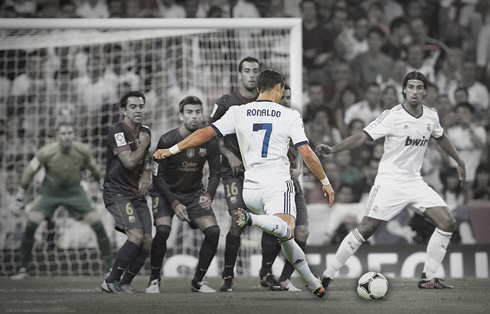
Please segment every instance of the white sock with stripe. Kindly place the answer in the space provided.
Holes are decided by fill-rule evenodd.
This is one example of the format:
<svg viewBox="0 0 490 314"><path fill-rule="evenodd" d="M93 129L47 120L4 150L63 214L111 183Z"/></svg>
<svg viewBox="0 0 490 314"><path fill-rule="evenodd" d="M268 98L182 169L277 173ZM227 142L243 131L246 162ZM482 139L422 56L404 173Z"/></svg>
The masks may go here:
<svg viewBox="0 0 490 314"><path fill-rule="evenodd" d="M317 289L320 285L320 280L314 276L309 267L306 261L306 257L303 251L293 238L289 240L281 243L283 253L287 259L304 279L308 283L308 287L313 291Z"/></svg>
<svg viewBox="0 0 490 314"><path fill-rule="evenodd" d="M424 266L423 271L426 275L427 280L433 279L437 270L441 264L445 256L448 245L453 232L446 232L436 228L433 233L428 243L426 261Z"/></svg>
<svg viewBox="0 0 490 314"><path fill-rule="evenodd" d="M275 216L261 215L250 214L252 217L252 226L256 226L265 231L269 233L274 235L280 239L289 239L291 235L291 231L288 225L285 221L280 218Z"/></svg>
<svg viewBox="0 0 490 314"><path fill-rule="evenodd" d="M323 275L330 278L333 278L337 271L343 266L350 256L354 254L362 244L362 243L366 241L363 236L359 232L357 228L356 228L347 235L343 240L337 251L334 259L328 266Z"/></svg>

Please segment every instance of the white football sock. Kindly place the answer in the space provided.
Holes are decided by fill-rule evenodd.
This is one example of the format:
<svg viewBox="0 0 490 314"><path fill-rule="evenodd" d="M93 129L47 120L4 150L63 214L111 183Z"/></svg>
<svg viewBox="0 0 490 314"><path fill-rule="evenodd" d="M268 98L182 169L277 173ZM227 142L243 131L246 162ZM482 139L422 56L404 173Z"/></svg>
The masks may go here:
<svg viewBox="0 0 490 314"><path fill-rule="evenodd" d="M293 238L289 240L281 243L283 253L287 259L304 279L308 283L308 287L313 291L317 289L320 285L321 281L313 275L306 261L306 257L303 251L299 246Z"/></svg>
<svg viewBox="0 0 490 314"><path fill-rule="evenodd" d="M354 254L362 244L362 243L366 241L363 236L359 232L357 228L356 228L347 235L343 240L336 253L335 258L328 266L323 275L326 277L333 278L337 271L343 266L350 256Z"/></svg>
<svg viewBox="0 0 490 314"><path fill-rule="evenodd" d="M291 231L288 225L285 221L280 218L275 216L259 215L251 214L252 218L252 226L256 226L265 231L276 236L281 240L288 240L291 236Z"/></svg>
<svg viewBox="0 0 490 314"><path fill-rule="evenodd" d="M426 275L427 280L433 279L437 270L441 264L445 256L448 245L453 232L446 232L436 228L433 233L429 241L427 248L427 253L426 260L423 271Z"/></svg>

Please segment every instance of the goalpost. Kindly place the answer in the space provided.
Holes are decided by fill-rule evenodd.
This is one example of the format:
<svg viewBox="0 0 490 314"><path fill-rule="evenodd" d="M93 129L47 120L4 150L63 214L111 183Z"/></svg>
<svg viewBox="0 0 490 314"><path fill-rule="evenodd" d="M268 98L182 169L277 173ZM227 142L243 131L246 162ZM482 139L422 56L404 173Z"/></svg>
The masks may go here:
<svg viewBox="0 0 490 314"><path fill-rule="evenodd" d="M204 120L207 120L216 101L223 95L237 90L237 67L240 60L247 56L255 57L261 61L261 69L272 68L284 74L287 83L292 88L292 106L302 113L302 41L301 18L282 19L1 19L0 26L2 41L0 49L0 178L5 184L0 187L0 217L4 220L0 227L0 275L11 275L16 272L18 265L18 252L26 218L15 218L8 210L15 197L23 170L36 151L45 144L54 140L56 125L63 120L76 124L78 139L89 145L101 168L105 170L105 137L109 127L121 120L117 104L120 96L130 90L142 90L147 98L145 122L152 131L152 151L162 134L178 126L178 102L184 97L190 95L198 96L204 103ZM50 223L43 223L37 231L30 272L39 275L100 275L102 270L96 239L90 227L75 221L60 207ZM168 241L168 252L164 262L164 276L191 275L202 240L202 235L174 218L171 236ZM257 228L247 228L242 237L242 247L237 263L237 275L257 275L260 264L260 242L262 231ZM218 252L208 272L208 276L220 276L226 235L231 221L224 197L224 190L221 184L212 205L221 230ZM95 202L115 251L125 241L125 236L115 232L113 218L105 210L100 192L87 173L82 183ZM42 178L42 172L31 184L29 210ZM142 272L148 272L149 261Z"/></svg>

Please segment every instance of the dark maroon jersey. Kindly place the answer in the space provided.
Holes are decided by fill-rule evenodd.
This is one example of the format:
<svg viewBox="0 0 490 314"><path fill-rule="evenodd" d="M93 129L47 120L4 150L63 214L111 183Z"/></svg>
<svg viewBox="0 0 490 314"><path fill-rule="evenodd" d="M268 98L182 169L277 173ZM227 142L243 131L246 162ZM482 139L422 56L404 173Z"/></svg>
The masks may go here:
<svg viewBox="0 0 490 314"><path fill-rule="evenodd" d="M213 199L220 180L220 153L216 137L205 143L195 147L187 149L177 154L164 159L155 159L153 162L153 186L150 192L159 192L170 205L177 199L174 194L188 194L200 191L204 191L204 186L202 182L204 164L208 161L210 174L206 193ZM179 130L181 128L176 128L162 135L158 143L157 149L169 148L181 141L183 138Z"/></svg>
<svg viewBox="0 0 490 314"><path fill-rule="evenodd" d="M210 124L220 119L227 111L231 106L247 104L248 103L255 101L257 97L251 98L246 98L242 96L239 92L235 92L228 94L221 97L216 104L214 109L208 122ZM241 161L241 156L238 143L237 138L235 134L224 135L223 142L223 146L235 154ZM226 157L224 157L221 162L222 170L231 173L231 169Z"/></svg>
<svg viewBox="0 0 490 314"><path fill-rule="evenodd" d="M138 192L138 185L144 162L144 158L132 169L127 169L117 155L124 151L136 151L139 145L139 136L140 132L146 132L151 136L150 129L142 124L139 130L133 130L122 121L112 127L109 131L107 141L107 159L106 172L104 182L104 200L111 203L111 196L135 196L145 200L146 198Z"/></svg>

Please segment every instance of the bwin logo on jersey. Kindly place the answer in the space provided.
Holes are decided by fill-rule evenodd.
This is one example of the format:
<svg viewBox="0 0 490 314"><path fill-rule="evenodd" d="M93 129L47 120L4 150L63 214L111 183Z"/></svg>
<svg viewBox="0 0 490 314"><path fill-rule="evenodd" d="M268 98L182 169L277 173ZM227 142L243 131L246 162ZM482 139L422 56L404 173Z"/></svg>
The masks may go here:
<svg viewBox="0 0 490 314"><path fill-rule="evenodd" d="M425 136L421 139L413 139L408 136L405 143L405 146L426 146L429 140L430 139L426 139Z"/></svg>

